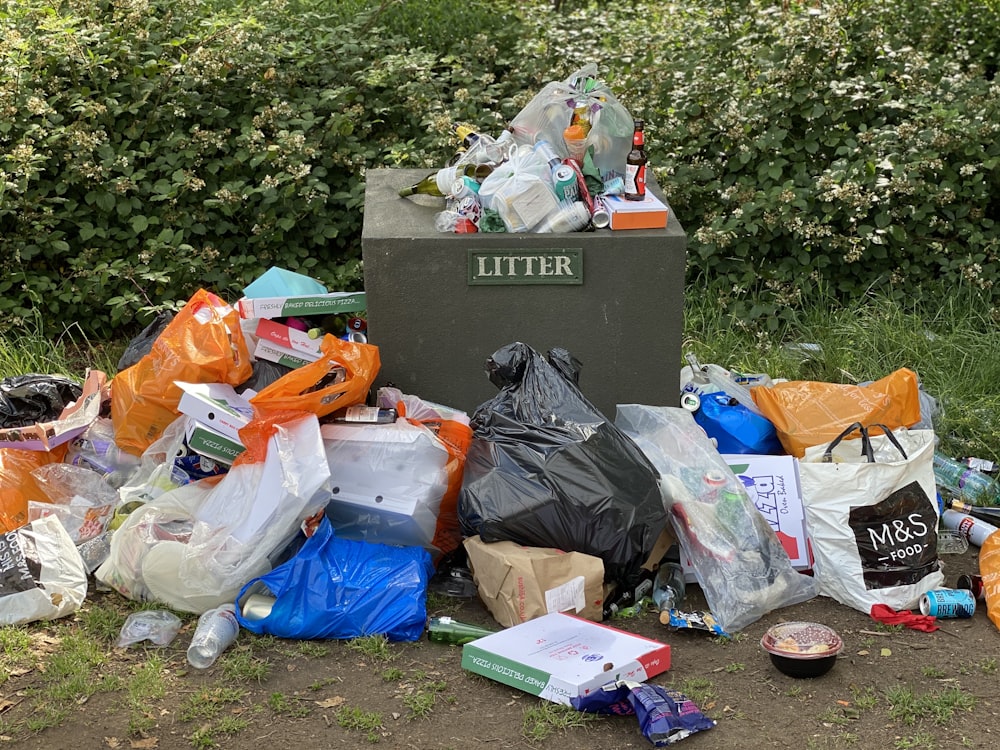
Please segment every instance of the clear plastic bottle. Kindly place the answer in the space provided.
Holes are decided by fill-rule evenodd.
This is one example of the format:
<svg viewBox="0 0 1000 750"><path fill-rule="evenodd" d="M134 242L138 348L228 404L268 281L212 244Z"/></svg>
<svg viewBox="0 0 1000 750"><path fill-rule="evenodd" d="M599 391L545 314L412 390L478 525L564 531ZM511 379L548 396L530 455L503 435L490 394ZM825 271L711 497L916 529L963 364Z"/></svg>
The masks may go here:
<svg viewBox="0 0 1000 750"><path fill-rule="evenodd" d="M234 604L228 603L207 611L201 615L187 652L187 658L190 665L198 669L206 669L212 666L218 658L235 640L239 632L239 624L236 617Z"/></svg>
<svg viewBox="0 0 1000 750"><path fill-rule="evenodd" d="M665 625L670 625L670 610L677 608L684 597L686 587L683 569L679 562L665 561L659 565L655 579L651 596L659 611L660 622Z"/></svg>
<svg viewBox="0 0 1000 750"><path fill-rule="evenodd" d="M936 483L960 500L973 505L1000 505L1000 484L993 478L936 451L934 456L933 467Z"/></svg>

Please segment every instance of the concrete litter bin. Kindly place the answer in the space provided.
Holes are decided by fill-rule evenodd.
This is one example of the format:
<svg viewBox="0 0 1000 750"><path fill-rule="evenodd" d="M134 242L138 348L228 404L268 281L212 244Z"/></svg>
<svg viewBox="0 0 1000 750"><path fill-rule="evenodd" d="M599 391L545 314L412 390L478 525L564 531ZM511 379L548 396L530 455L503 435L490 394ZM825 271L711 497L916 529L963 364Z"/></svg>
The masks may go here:
<svg viewBox="0 0 1000 750"><path fill-rule="evenodd" d="M362 243L369 341L379 347L382 367L375 386L391 383L406 393L469 412L498 392L485 373L484 364L494 350L518 340L543 353L553 347L564 347L582 363L579 385L584 395L612 420L618 403L677 406L682 334L686 235L671 211L666 229L602 230L572 233L442 233L435 229L434 218L444 207L444 199L425 196L398 197L398 190L425 177L428 170L378 169L367 172ZM663 200L657 185L651 181L650 189Z"/></svg>

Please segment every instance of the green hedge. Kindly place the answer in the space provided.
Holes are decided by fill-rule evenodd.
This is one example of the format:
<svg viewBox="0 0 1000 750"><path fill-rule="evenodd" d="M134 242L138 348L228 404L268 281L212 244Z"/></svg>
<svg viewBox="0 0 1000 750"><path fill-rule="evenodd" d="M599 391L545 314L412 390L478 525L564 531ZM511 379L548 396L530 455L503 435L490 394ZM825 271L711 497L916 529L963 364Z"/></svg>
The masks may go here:
<svg viewBox="0 0 1000 750"><path fill-rule="evenodd" d="M776 4L750 0L697 1L682 4L565 2L557 13L549 2L387 0L377 7L360 0L270 0L246 6L202 0L21 2L0 9L0 174L0 332L31 319L55 328L74 322L101 336L131 331L157 307L182 303L200 285L237 298L243 286L272 264L310 274L336 290L361 288L360 239L365 169L382 166L439 167L454 146L449 127L466 120L496 134L544 84L592 61L633 115L647 120L647 153L689 240L689 276L724 280L733 292L718 301L741 318L775 321L818 287L848 301L875 287L899 298L928 283L990 288L998 272L1000 117L997 81L1000 17L996 0L853 0Z"/></svg>
<svg viewBox="0 0 1000 750"><path fill-rule="evenodd" d="M25 0L0 11L6 64L0 70L0 166L4 185L0 207L0 328L16 328L27 319L55 328L75 322L101 336L145 321L156 307L183 302L201 285L235 300L244 286L273 264L314 276L335 290L361 287L360 245L365 169L374 165L426 162L426 152L444 153L451 118L476 118L507 96L495 73L507 71L513 44L504 45L504 35L518 32L502 15L494 14L495 34L473 15L452 27L471 35L454 41L478 43L476 68L444 50L420 49L385 26L418 12L438 26L460 5L452 1L419 10L417 3L389 3L371 10L337 3L296 5L278 0L239 7L196 0L154 0L147 4L83 0L54 7L38 0ZM478 15L486 6L466 1L461 11Z"/></svg>

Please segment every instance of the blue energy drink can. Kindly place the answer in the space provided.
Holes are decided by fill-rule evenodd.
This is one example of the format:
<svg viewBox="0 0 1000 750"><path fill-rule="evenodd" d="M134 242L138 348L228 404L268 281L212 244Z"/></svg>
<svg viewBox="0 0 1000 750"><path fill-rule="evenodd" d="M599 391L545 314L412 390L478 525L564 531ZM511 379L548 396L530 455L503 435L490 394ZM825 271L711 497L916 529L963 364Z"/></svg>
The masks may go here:
<svg viewBox="0 0 1000 750"><path fill-rule="evenodd" d="M971 591L962 589L936 589L928 592L921 597L919 604L921 613L939 618L971 618L975 612L976 604L975 598Z"/></svg>

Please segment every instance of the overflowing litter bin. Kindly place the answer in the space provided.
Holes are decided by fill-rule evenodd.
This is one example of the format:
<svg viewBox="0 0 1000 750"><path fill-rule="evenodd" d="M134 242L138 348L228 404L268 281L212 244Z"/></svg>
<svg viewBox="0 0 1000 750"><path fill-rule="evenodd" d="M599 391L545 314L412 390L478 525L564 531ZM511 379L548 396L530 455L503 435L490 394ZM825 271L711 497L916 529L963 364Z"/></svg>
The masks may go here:
<svg viewBox="0 0 1000 750"><path fill-rule="evenodd" d="M434 217L442 208L442 199L428 196L399 197L399 190L426 177L426 170L384 169L368 171L362 244L370 339L382 353L382 367L377 384L393 383L403 391L469 411L497 393L483 371L489 354L512 341L523 341L541 352L556 346L566 348L582 362L580 385L603 413L613 418L616 403L672 404L675 400L673 389L681 353L686 236L678 219L670 212L665 229L600 230L568 233L442 233L435 228ZM662 198L659 188L651 178L648 187Z"/></svg>

